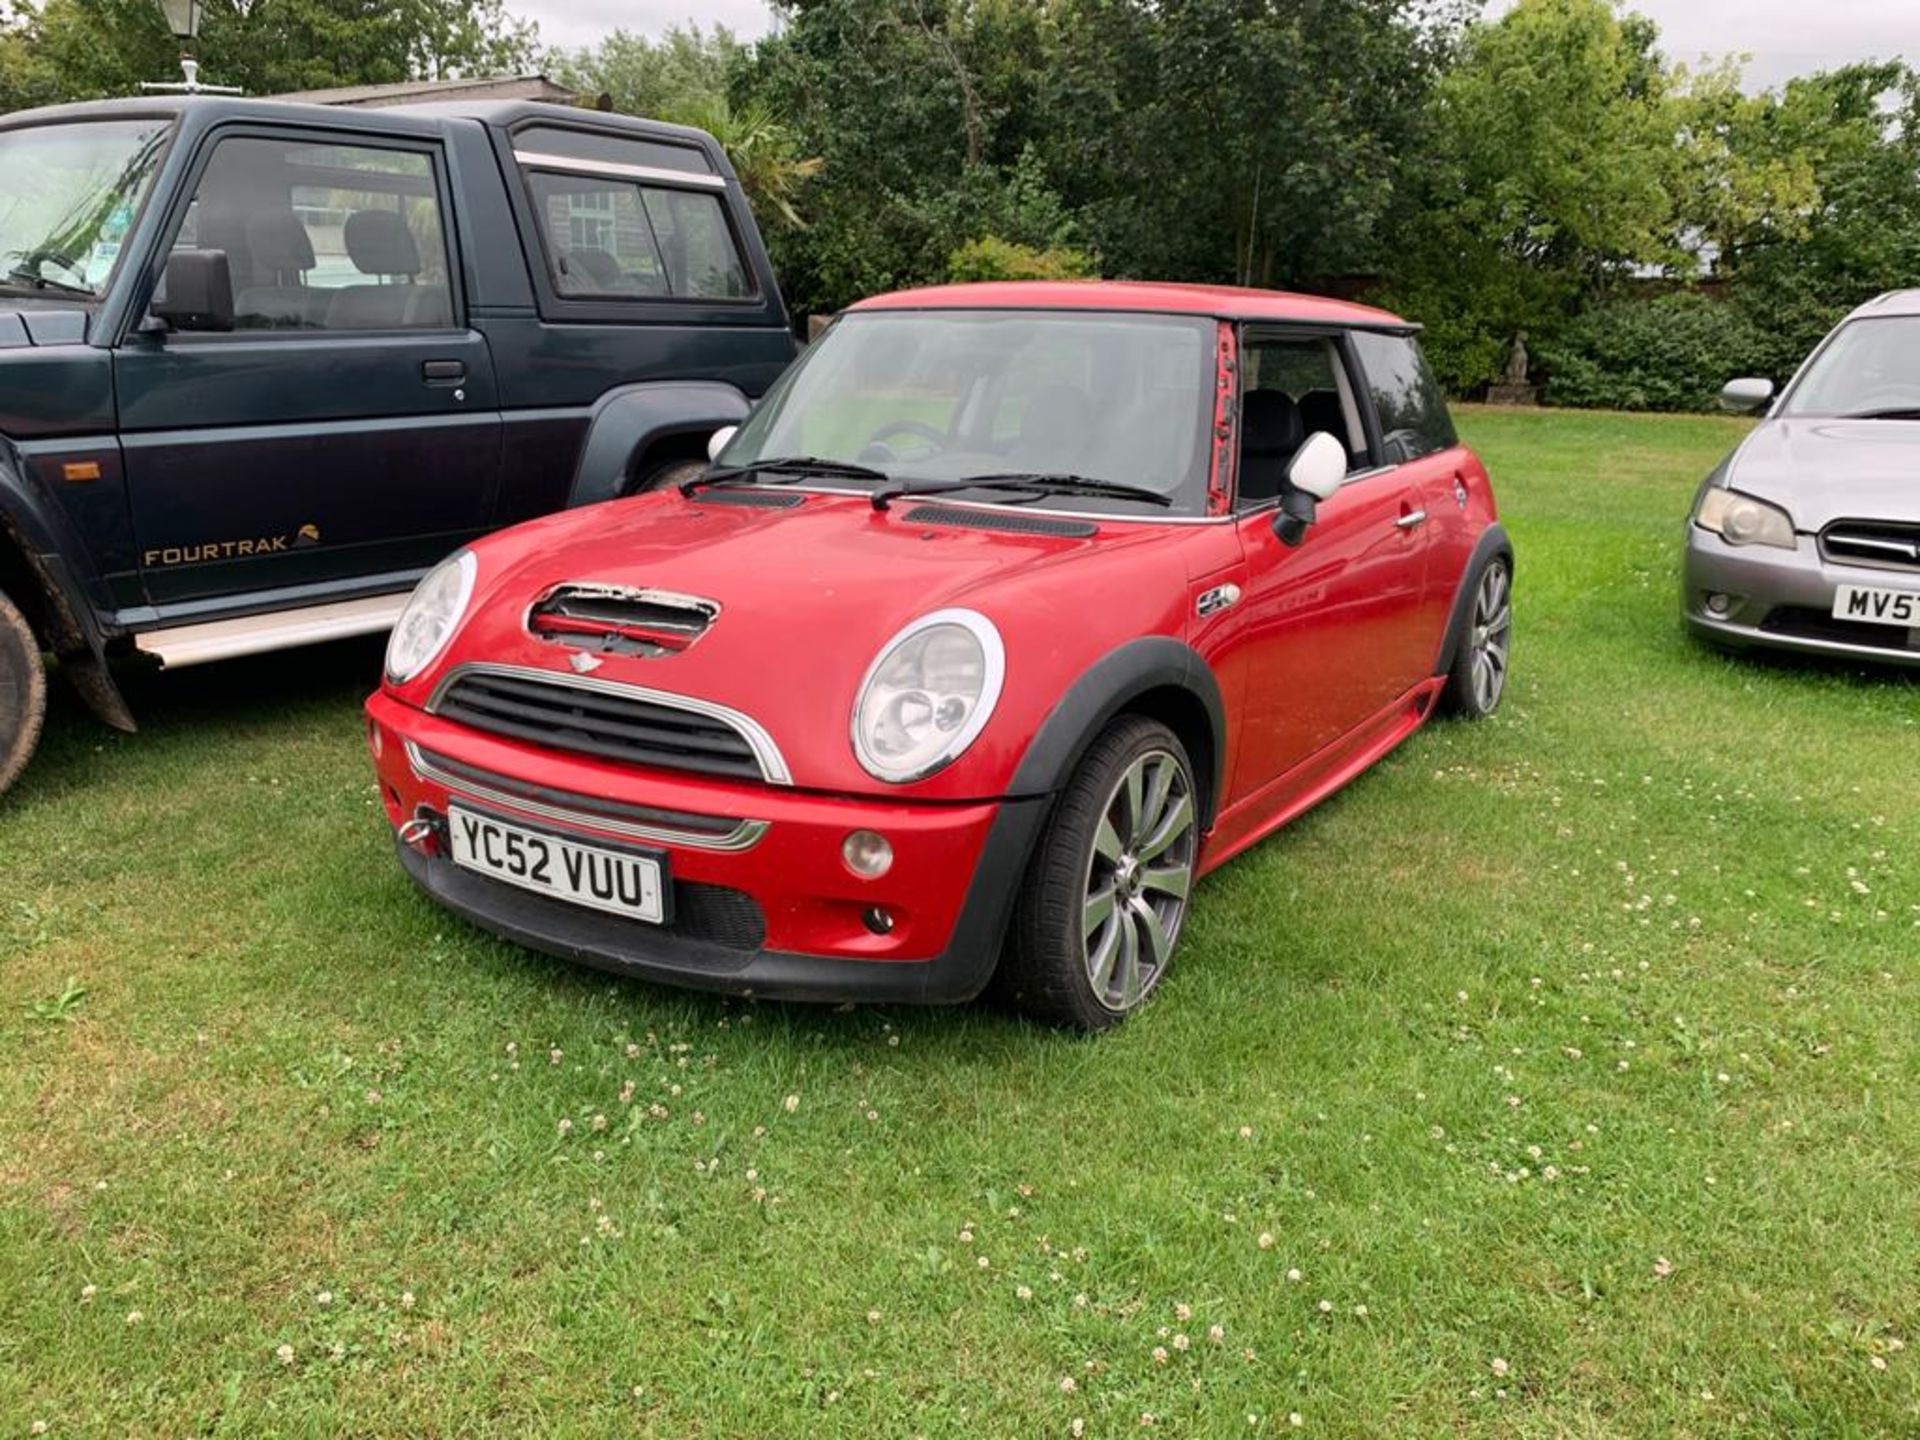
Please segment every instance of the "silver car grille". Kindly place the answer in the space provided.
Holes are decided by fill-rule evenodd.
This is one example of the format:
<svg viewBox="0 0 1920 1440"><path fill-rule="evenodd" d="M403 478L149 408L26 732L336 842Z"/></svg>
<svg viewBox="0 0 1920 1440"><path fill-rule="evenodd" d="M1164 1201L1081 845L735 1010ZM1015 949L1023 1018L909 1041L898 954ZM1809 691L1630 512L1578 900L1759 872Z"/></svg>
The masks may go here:
<svg viewBox="0 0 1920 1440"><path fill-rule="evenodd" d="M1841 520L1830 523L1820 535L1822 556L1831 562L1905 571L1920 571L1920 524L1866 520Z"/></svg>

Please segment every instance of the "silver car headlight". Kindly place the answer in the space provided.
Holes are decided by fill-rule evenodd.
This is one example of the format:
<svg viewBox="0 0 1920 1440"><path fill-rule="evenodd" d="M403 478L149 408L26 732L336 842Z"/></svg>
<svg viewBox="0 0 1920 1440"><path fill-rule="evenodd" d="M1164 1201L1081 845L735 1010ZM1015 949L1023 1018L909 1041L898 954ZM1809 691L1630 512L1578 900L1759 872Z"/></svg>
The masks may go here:
<svg viewBox="0 0 1920 1440"><path fill-rule="evenodd" d="M1784 509L1741 493L1716 486L1708 488L1702 496L1694 518L1701 527L1719 535L1731 545L1765 545L1792 550L1797 547L1793 519Z"/></svg>
<svg viewBox="0 0 1920 1440"><path fill-rule="evenodd" d="M461 550L430 571L417 586L390 635L385 664L388 680L401 685L418 676L445 648L459 624L473 595L478 563L471 550Z"/></svg>
<svg viewBox="0 0 1920 1440"><path fill-rule="evenodd" d="M933 774L960 756L984 728L1000 695L1005 671L1004 647L995 626L983 615L963 608L931 612L908 625L884 646L864 677L854 711L852 738L857 757L871 776L889 783L907 783Z"/></svg>

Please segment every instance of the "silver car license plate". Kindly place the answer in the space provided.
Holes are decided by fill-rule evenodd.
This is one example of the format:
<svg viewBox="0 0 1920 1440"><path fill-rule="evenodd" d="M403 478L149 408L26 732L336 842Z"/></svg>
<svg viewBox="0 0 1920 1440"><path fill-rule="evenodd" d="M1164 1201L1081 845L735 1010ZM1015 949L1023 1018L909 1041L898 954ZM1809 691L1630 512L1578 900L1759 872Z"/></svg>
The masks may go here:
<svg viewBox="0 0 1920 1440"><path fill-rule="evenodd" d="M448 813L452 858L457 866L557 899L650 923L664 923L666 916L663 864L659 858L563 837L449 805Z"/></svg>
<svg viewBox="0 0 1920 1440"><path fill-rule="evenodd" d="M1920 592L1882 587L1842 585L1837 590L1832 611L1833 618L1860 622L1880 624L1906 629L1920 629Z"/></svg>

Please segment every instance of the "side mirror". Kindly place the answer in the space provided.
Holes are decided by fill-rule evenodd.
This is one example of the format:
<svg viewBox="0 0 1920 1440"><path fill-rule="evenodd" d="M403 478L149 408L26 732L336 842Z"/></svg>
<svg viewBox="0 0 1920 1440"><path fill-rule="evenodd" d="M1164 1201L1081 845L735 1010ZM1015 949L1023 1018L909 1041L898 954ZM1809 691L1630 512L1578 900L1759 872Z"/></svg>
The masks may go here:
<svg viewBox="0 0 1920 1440"><path fill-rule="evenodd" d="M169 255L160 288L156 292L151 307L152 315L176 331L226 332L234 329L234 298L227 253L221 250L180 250Z"/></svg>
<svg viewBox="0 0 1920 1440"><path fill-rule="evenodd" d="M1289 463L1286 478L1287 485L1321 501L1331 498L1343 484L1347 474L1348 459L1345 447L1333 436L1323 431L1317 431L1308 437Z"/></svg>
<svg viewBox="0 0 1920 1440"><path fill-rule="evenodd" d="M1753 413L1764 409L1772 400L1774 393L1773 381L1763 378L1742 378L1729 381L1720 393L1719 400L1722 409L1732 413Z"/></svg>
<svg viewBox="0 0 1920 1440"><path fill-rule="evenodd" d="M729 425L715 431L708 442L707 455L710 462L717 461L718 457L737 432L739 427Z"/></svg>

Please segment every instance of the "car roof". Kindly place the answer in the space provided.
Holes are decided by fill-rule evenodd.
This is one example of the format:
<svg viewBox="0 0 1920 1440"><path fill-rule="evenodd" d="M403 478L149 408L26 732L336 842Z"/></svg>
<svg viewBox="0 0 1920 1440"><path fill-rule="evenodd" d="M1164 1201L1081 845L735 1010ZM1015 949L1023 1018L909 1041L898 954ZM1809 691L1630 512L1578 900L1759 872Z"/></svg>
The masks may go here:
<svg viewBox="0 0 1920 1440"><path fill-rule="evenodd" d="M1847 318L1909 316L1920 315L1920 289L1905 289L1884 293L1856 308Z"/></svg>
<svg viewBox="0 0 1920 1440"><path fill-rule="evenodd" d="M855 312L925 309L983 309L1098 310L1180 314L1237 320L1324 324L1408 332L1419 328L1384 309L1308 294L1203 284L1103 280L990 282L926 287L880 294L849 307Z"/></svg>

